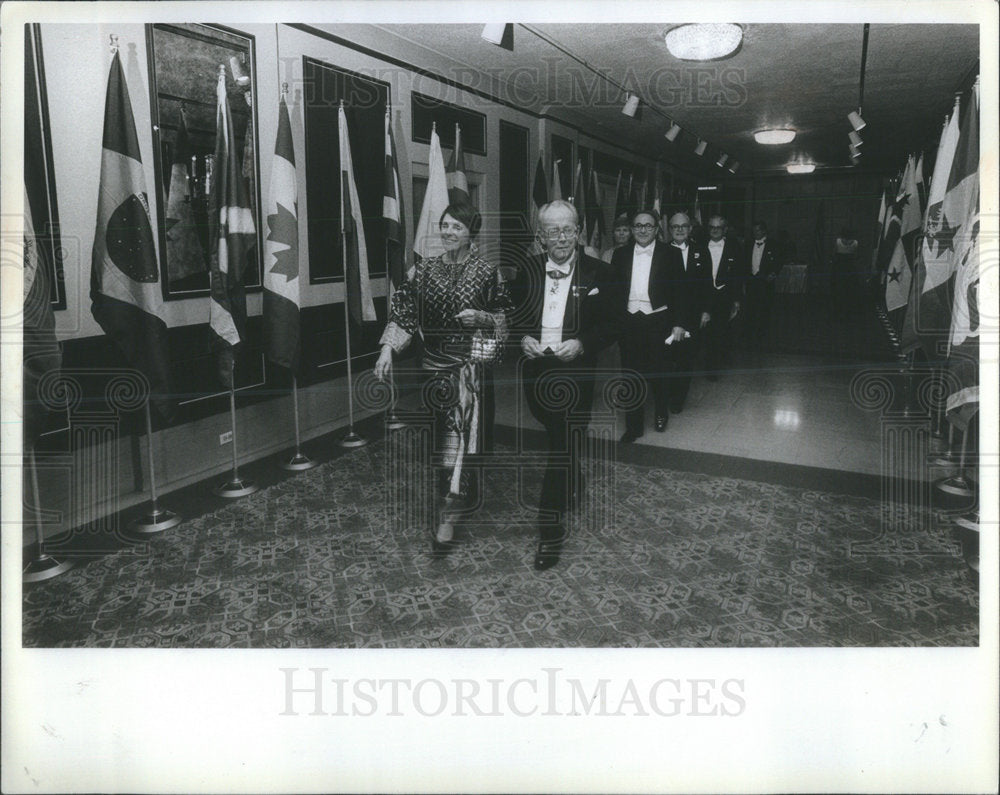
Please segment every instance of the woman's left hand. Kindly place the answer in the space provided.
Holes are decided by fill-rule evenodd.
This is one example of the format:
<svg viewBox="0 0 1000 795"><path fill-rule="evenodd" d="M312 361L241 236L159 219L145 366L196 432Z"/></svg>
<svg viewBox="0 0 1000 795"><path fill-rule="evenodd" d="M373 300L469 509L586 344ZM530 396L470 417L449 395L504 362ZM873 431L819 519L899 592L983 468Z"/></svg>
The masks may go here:
<svg viewBox="0 0 1000 795"><path fill-rule="evenodd" d="M459 320L462 326L468 328L482 327L487 325L488 313L478 310L467 308L455 315L455 319Z"/></svg>

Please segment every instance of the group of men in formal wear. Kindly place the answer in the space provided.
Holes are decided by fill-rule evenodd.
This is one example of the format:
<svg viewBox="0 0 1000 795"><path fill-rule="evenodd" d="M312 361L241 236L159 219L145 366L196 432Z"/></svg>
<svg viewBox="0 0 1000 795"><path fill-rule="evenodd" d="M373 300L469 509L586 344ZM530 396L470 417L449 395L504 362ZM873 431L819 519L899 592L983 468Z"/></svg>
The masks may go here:
<svg viewBox="0 0 1000 795"><path fill-rule="evenodd" d="M609 263L590 255L578 244L579 220L575 206L559 199L540 208L537 234L544 251L521 266L510 288L515 311L510 324L524 356L519 375L530 412L545 427L547 456L540 503L540 540L534 566L541 571L557 563L565 535L565 514L583 495L582 446L571 430L585 428L590 417L598 352L618 341L623 369L639 374L647 386L647 400L652 397L655 431L664 432L670 416L683 410L699 350L703 344L708 378L716 381L733 337L734 319L745 312L744 334L758 346L765 335L780 261L763 223L753 224L754 240L745 250L727 235L727 220L717 215L708 219L708 243L693 243L691 217L683 211L670 216L667 227L669 242L658 238L661 220L653 210L642 210L631 218L632 241L614 249ZM626 412L626 428L620 443L632 443L645 433L645 404L639 402ZM572 384L572 400L555 385L560 378Z"/></svg>

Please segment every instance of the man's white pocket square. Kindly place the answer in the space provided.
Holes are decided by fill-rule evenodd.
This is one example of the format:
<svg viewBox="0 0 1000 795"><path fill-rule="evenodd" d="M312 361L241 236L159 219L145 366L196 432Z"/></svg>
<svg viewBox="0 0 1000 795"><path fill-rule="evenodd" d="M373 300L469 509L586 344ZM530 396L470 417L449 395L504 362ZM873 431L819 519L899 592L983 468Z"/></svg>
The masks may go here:
<svg viewBox="0 0 1000 795"><path fill-rule="evenodd" d="M587 294L588 296L595 295L599 293L599 288L595 287L594 286Z"/></svg>

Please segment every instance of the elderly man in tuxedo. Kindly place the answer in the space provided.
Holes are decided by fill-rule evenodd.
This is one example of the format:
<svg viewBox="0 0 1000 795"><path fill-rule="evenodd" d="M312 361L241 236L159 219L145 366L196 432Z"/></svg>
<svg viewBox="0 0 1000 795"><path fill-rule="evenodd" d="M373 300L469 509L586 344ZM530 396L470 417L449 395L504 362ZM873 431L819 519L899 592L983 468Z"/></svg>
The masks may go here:
<svg viewBox="0 0 1000 795"><path fill-rule="evenodd" d="M638 371L645 379L653 396L656 431L663 432L667 425L670 411L677 413L681 410L689 386L695 336L710 320L704 304L707 299L705 287L710 265L708 252L688 242L692 223L686 213L677 213L669 219L668 230L672 238L669 244L658 241L656 236L659 220L653 211L640 211L633 219L634 245L618 248L611 259L614 276L622 286L619 294L625 314L624 326L621 337L621 358L623 368ZM621 443L631 443L643 435L645 406L637 406L626 414L626 429Z"/></svg>
<svg viewBox="0 0 1000 795"><path fill-rule="evenodd" d="M746 312L746 323L744 331L747 346L754 350L760 348L768 332L777 276L782 266L782 260L776 243L768 238L767 227L763 221L756 221L752 229L754 239L745 252L744 261Z"/></svg>
<svg viewBox="0 0 1000 795"><path fill-rule="evenodd" d="M728 237L728 222L720 215L714 215L708 219L708 232L709 238L707 246L711 261L712 282L708 300L709 323L705 329L705 361L709 381L716 381L730 344L732 322L739 312L743 298L744 284L742 269L742 253L736 241Z"/></svg>
<svg viewBox="0 0 1000 795"><path fill-rule="evenodd" d="M521 333L521 378L530 413L546 428L547 458L539 504L539 542L534 562L536 570L546 570L558 562L565 534L565 515L571 504L578 504L584 487L581 467L579 437L572 439L571 427L583 434L590 419L597 352L615 339L619 326L617 288L607 264L586 254L577 243L579 223L576 207L561 199L544 205L538 213L538 237L545 253L532 257L520 268L510 290L515 309L511 317L512 333ZM558 384L565 379L572 384L573 400L564 400L566 391Z"/></svg>

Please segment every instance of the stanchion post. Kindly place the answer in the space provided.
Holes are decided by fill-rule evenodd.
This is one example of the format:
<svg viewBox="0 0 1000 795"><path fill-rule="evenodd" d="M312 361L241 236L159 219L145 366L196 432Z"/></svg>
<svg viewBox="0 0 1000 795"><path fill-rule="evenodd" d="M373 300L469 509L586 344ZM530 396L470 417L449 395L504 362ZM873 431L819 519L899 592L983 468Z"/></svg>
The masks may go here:
<svg viewBox="0 0 1000 795"><path fill-rule="evenodd" d="M229 392L232 440L232 448L233 466L231 479L214 490L216 495L229 499L238 498L256 492L259 488L253 481L243 480L240 476L238 470L237 431L236 424L235 391L235 362L230 374L230 388Z"/></svg>
<svg viewBox="0 0 1000 795"><path fill-rule="evenodd" d="M27 583L47 580L68 571L75 565L75 561L67 560L60 562L45 552L42 525L42 514L34 447L29 452L33 505L35 516L35 532L36 536L34 557L26 564L23 570L23 581Z"/></svg>
<svg viewBox="0 0 1000 795"><path fill-rule="evenodd" d="M292 380L293 412L294 417L295 451L293 456L288 462L281 464L281 468L290 471L304 471L315 467L318 463L301 453L300 446L300 435L299 414L298 397L297 378L293 373Z"/></svg>

